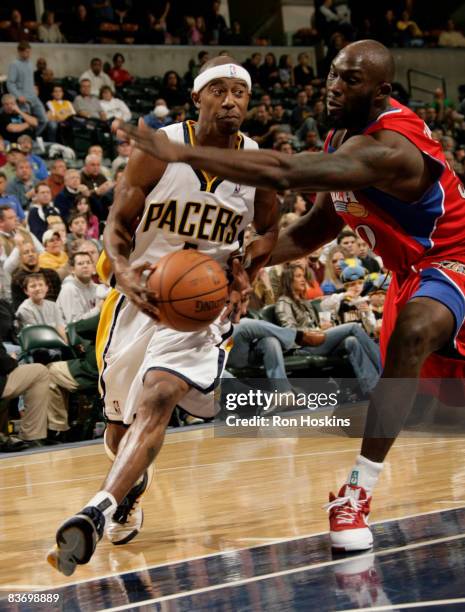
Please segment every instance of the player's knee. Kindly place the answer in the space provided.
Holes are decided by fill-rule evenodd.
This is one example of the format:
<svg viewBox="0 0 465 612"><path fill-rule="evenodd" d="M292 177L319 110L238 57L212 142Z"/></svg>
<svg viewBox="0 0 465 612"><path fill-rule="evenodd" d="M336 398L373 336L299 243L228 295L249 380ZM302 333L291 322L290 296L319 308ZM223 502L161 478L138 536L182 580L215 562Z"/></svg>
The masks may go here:
<svg viewBox="0 0 465 612"><path fill-rule="evenodd" d="M402 360L407 360L412 362L424 359L433 350L431 346L431 334L430 323L423 318L408 316L399 319L392 335L389 347L390 351L394 351Z"/></svg>
<svg viewBox="0 0 465 612"><path fill-rule="evenodd" d="M150 419L156 419L163 415L170 415L175 407L180 395L180 388L176 381L160 380L155 377L147 376L144 382L144 389L141 410L138 410L138 418L140 414Z"/></svg>

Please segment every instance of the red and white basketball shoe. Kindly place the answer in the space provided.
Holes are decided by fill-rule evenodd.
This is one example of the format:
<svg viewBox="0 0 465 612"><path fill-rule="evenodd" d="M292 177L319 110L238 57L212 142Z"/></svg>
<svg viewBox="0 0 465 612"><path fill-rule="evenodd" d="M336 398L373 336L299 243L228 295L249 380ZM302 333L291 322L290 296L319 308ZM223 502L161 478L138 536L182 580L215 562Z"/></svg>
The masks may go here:
<svg viewBox="0 0 465 612"><path fill-rule="evenodd" d="M330 525L330 537L332 549L346 551L358 551L370 549L373 544L373 537L368 525L368 519L370 508L371 497L368 497L364 487L346 484L339 491L338 497L331 493L326 508L329 513Z"/></svg>

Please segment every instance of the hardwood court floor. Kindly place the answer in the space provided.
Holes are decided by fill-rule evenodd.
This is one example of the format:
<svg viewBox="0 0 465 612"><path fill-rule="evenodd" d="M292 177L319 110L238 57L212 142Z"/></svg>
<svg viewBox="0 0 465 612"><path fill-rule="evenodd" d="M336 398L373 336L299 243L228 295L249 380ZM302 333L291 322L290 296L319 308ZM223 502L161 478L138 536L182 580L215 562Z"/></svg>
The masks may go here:
<svg viewBox="0 0 465 612"><path fill-rule="evenodd" d="M98 488L109 465L102 446L91 446L9 458L0 461L0 592L46 588L238 548L244 548L276 540L327 531L327 517L321 506L326 502L329 490L336 490L343 481L359 447L359 440L338 437L249 439L215 438L211 428L169 433L156 463L156 476L151 488L144 498L145 526L138 539L128 546L114 547L103 539L90 564L78 568L72 577L66 578L49 567L44 560L46 552L53 542L55 531L60 522L80 509ZM406 435L397 441L389 457L375 497L371 519L375 521L465 506L465 457L462 438L440 437L410 437Z"/></svg>

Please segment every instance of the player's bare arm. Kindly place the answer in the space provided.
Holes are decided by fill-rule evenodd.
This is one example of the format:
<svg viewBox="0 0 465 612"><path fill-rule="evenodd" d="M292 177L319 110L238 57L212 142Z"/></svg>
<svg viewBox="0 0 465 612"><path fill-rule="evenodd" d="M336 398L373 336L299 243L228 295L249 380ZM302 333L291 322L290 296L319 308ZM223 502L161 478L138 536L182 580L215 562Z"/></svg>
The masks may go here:
<svg viewBox="0 0 465 612"><path fill-rule="evenodd" d="M278 240L273 250L270 262L273 265L295 260L305 256L334 239L344 226L344 222L335 210L329 193L322 192L317 194L315 202L310 210L298 220L280 232Z"/></svg>
<svg viewBox="0 0 465 612"><path fill-rule="evenodd" d="M251 281L254 280L259 270L267 264L270 258L271 253L277 242L279 230L278 226L279 218L279 207L275 192L269 190L257 189L255 197L254 226L258 236L246 249L246 260L250 262L247 269Z"/></svg>
<svg viewBox="0 0 465 612"><path fill-rule="evenodd" d="M254 209L254 227L259 236L246 247L245 259L246 270L237 258L233 258L231 265L230 272L232 279L229 289L229 303L222 317L225 321L228 317L232 322L239 323L240 317L246 315L248 304L248 299L252 289L250 284L255 278L259 270L267 264L278 237L279 208L275 192L258 189L255 196Z"/></svg>
<svg viewBox="0 0 465 612"><path fill-rule="evenodd" d="M424 163L417 150L403 137L392 132L378 134L374 137L365 135L350 137L334 154L318 153L303 153L292 156L274 151L240 151L224 150L213 147L188 147L171 142L167 143L166 137L149 129L124 125L123 129L135 142L136 146L145 152L167 162L184 162L195 168L200 168L231 181L267 189L290 189L307 188L315 191L352 190L372 186L381 188L385 185L391 185L394 179L400 190L417 175L417 164Z"/></svg>
<svg viewBox="0 0 465 612"><path fill-rule="evenodd" d="M141 275L144 270L149 268L151 264L135 267L130 265L128 259L130 252L134 229L144 210L145 198L163 174L166 164L146 155L140 151L133 151L121 180L116 188L114 203L110 210L103 237L105 251L111 263L116 279L118 288L141 309L152 317L156 316L156 309L147 305L146 295L141 282Z"/></svg>

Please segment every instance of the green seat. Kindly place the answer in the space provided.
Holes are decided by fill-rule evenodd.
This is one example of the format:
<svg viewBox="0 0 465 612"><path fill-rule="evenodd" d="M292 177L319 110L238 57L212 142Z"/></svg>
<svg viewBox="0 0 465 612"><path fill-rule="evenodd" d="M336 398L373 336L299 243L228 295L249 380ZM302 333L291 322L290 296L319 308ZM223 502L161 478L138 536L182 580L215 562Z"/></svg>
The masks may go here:
<svg viewBox="0 0 465 612"><path fill-rule="evenodd" d="M260 314L260 318L264 320L274 324L279 325L279 324L276 317L275 308L275 304L271 304L261 309Z"/></svg>
<svg viewBox="0 0 465 612"><path fill-rule="evenodd" d="M54 327L46 325L30 325L25 327L19 332L18 337L22 353L21 352L20 359L31 357L33 359L34 351L46 351L50 349L59 349L63 360L71 359L75 357L74 352L70 346L64 342L58 332Z"/></svg>

